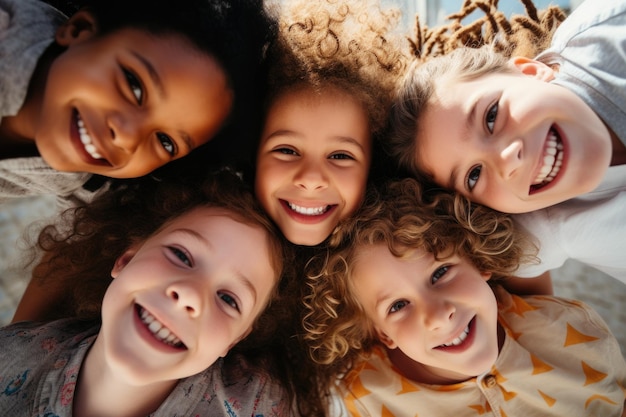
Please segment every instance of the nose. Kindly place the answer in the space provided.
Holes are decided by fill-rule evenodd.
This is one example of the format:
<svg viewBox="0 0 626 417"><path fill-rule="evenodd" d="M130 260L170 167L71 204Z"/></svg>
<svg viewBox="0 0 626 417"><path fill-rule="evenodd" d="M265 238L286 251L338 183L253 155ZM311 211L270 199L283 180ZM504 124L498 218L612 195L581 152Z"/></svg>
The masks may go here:
<svg viewBox="0 0 626 417"><path fill-rule="evenodd" d="M128 153L133 153L137 148L142 139L141 119L131 111L117 111L110 114L107 119L107 123L113 144L117 147L122 149Z"/></svg>
<svg viewBox="0 0 626 417"><path fill-rule="evenodd" d="M504 148L500 149L497 159L497 168L501 176L506 179L511 178L522 164L522 159L523 143L521 139L515 139L506 145Z"/></svg>
<svg viewBox="0 0 626 417"><path fill-rule="evenodd" d="M166 294L171 301L175 303L178 308L183 309L192 317L198 317L201 313L203 305L203 299L200 291L191 284L191 283L183 281L178 281L169 285L166 290Z"/></svg>
<svg viewBox="0 0 626 417"><path fill-rule="evenodd" d="M438 299L434 297L428 300L423 300L423 309L422 313L424 318L424 324L427 330L436 330L444 327L451 322L456 312L456 308L454 304L444 299Z"/></svg>
<svg viewBox="0 0 626 417"><path fill-rule="evenodd" d="M328 185L328 179L323 167L315 161L304 161L294 177L294 183L299 187L308 190L317 190L326 188Z"/></svg>

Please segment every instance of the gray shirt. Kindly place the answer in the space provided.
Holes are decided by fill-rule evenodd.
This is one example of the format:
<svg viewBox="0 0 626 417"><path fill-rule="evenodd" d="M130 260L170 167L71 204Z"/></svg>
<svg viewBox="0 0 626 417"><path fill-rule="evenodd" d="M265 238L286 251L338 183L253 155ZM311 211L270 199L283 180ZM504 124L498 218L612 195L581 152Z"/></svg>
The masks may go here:
<svg viewBox="0 0 626 417"><path fill-rule="evenodd" d="M0 358L0 415L15 417L47 416L71 417L74 392L81 366L96 337L99 328L98 324L72 319L65 319L46 324L27 322L17 323L0 329L0 344L2 351ZM266 375L250 366L243 357L228 358L235 363L230 367L224 367L224 359L220 359L205 371L181 380L167 398L150 417L220 417L270 417L287 415L287 402L284 390Z"/></svg>

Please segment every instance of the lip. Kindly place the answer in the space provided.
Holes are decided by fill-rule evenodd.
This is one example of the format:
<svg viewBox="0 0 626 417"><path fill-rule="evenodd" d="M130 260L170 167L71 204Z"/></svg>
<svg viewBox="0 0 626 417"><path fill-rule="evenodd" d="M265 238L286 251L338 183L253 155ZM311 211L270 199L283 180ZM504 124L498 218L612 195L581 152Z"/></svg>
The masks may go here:
<svg viewBox="0 0 626 417"><path fill-rule="evenodd" d="M317 215L307 215L299 213L290 208L288 202L282 199L279 199L280 204L288 215L294 220L300 223L309 224L314 224L319 223L325 220L331 216L337 208L339 206L336 204L330 204L328 210L321 214ZM326 205L322 203L311 204L310 202L306 204L291 201L292 204L296 204L303 207L318 207Z"/></svg>
<svg viewBox="0 0 626 417"><path fill-rule="evenodd" d="M476 336L476 316L474 316L467 325L462 327L455 335L459 334L466 328L464 327L469 327L469 331L466 338L462 342L461 344L453 346L444 346L441 344L433 348L438 351L443 352L456 354L464 352L468 350L473 344L474 340Z"/></svg>
<svg viewBox="0 0 626 417"><path fill-rule="evenodd" d="M187 350L186 346L178 347L170 345L155 337L155 335L150 331L145 323L140 319L140 308L146 308L135 303L133 317L133 321L138 334L147 344L156 350L165 353L178 353ZM150 314L154 316L169 329L169 326L163 323L152 311L145 309L150 312Z"/></svg>
<svg viewBox="0 0 626 417"><path fill-rule="evenodd" d="M567 169L568 151L567 140L563 132L559 129L557 125L553 124L549 129L543 144L542 150L531 179L531 184L528 191L529 195L540 193L547 191L554 187L560 181ZM548 135L551 130L554 130L559 139L563 149L561 151L563 156L561 165L559 171L554 179L545 185L532 185L532 180L536 178L543 163L542 161L545 154L548 139Z"/></svg>
<svg viewBox="0 0 626 417"><path fill-rule="evenodd" d="M112 166L105 158L101 159L95 159L86 151L84 146L80 138L80 135L78 129L78 112L75 108L72 112L72 116L70 122L70 139L73 146L80 157L84 162L91 165L106 166Z"/></svg>

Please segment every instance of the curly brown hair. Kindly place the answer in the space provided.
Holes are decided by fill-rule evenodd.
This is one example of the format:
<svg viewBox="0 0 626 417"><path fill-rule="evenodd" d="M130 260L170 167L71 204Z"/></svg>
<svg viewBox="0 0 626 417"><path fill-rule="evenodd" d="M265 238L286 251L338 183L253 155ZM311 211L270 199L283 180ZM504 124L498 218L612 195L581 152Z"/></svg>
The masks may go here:
<svg viewBox="0 0 626 417"><path fill-rule="evenodd" d="M460 11L448 17L449 23L436 28L422 27L417 19L414 38L410 40L413 59L399 89L391 110L389 139L385 142L386 150L402 171L425 181L432 182L432 177L420 169L416 157L416 138L419 132L420 116L425 113L438 84L444 77L461 80L470 80L489 73L511 71L507 59L513 56L523 56L532 58L549 46L553 33L567 15L556 5L538 12L531 0L521 0L526 10L526 15L513 15L509 20L497 7L498 0L465 0ZM462 20L478 9L486 14L463 26Z"/></svg>
<svg viewBox="0 0 626 417"><path fill-rule="evenodd" d="M394 9L383 10L376 0L349 0L291 1L282 4L278 11L279 31L277 38L267 50L266 59L268 66L268 85L267 108L287 91L306 89L314 94L320 94L330 87L356 97L368 114L371 130L375 136L383 129L394 92L405 69L408 57L408 46L395 29L399 21L399 12Z"/></svg>
<svg viewBox="0 0 626 417"><path fill-rule="evenodd" d="M416 179L407 178L392 181L378 189L371 187L363 205L356 215L342 223L330 239L329 252L313 260L308 267L307 280L310 293L305 299L306 315L304 321L311 357L324 368L329 383L338 376L344 375L358 362L366 357L378 342L378 337L351 287L351 276L356 258L363 247L378 244L385 244L394 256L402 258L420 250L433 254L436 260L444 260L453 255L457 255L468 260L481 272L490 272L493 280L510 276L522 261L527 262L534 260L536 248L530 237L517 227L509 215L470 202L465 197L435 188L427 191Z"/></svg>
<svg viewBox="0 0 626 417"><path fill-rule="evenodd" d="M228 210L238 221L259 227L266 231L272 254L271 262L276 274L276 283L282 273L284 260L289 249L281 235L259 206L251 191L235 173L227 169L221 169L196 180L187 179L162 181L147 177L125 183L118 188L101 194L99 198L88 204L65 211L59 222L46 226L38 236L37 245L44 253L42 262L35 266L32 278L41 286L51 285L65 289L64 299L56 312L57 316L50 319L66 316L76 316L86 319L99 319L103 295L112 279L110 273L116 259L134 244L144 241L173 219L197 207L216 207Z"/></svg>

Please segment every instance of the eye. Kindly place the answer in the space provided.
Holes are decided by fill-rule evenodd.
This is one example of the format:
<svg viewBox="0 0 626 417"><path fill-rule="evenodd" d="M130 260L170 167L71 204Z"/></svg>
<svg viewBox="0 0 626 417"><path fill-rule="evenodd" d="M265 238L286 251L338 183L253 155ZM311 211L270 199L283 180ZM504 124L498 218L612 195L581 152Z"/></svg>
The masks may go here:
<svg viewBox="0 0 626 417"><path fill-rule="evenodd" d="M330 155L329 159L344 160L354 160L354 157L346 153L338 152L340 153L337 153Z"/></svg>
<svg viewBox="0 0 626 417"><path fill-rule="evenodd" d="M174 156L178 153L176 145L173 139L166 134L161 132L157 132L156 135L161 145L170 156Z"/></svg>
<svg viewBox="0 0 626 417"><path fill-rule="evenodd" d="M122 68L126 80L131 92L135 98L139 106L143 103L143 88L141 83L138 77L132 72L126 68Z"/></svg>
<svg viewBox="0 0 626 417"><path fill-rule="evenodd" d="M409 304L408 301L404 300L397 300L399 301L395 301L391 306L389 310L389 314L394 313L399 311L405 307Z"/></svg>
<svg viewBox="0 0 626 417"><path fill-rule="evenodd" d="M443 266L434 271L431 277L431 283L434 284L446 274L450 268L449 266Z"/></svg>
<svg viewBox="0 0 626 417"><path fill-rule="evenodd" d="M498 104L497 102L491 106L488 110L485 117L485 123L487 128L490 133L493 133L493 131L497 116L498 112Z"/></svg>
<svg viewBox="0 0 626 417"><path fill-rule="evenodd" d="M472 191L476 185L479 179L482 167L478 165L472 168L469 170L466 181L466 185L469 191Z"/></svg>
<svg viewBox="0 0 626 417"><path fill-rule="evenodd" d="M293 149L286 147L281 147L273 150L273 152L274 152L286 155L293 155L295 156L299 154Z"/></svg>
<svg viewBox="0 0 626 417"><path fill-rule="evenodd" d="M240 310L235 298L228 294L223 292L218 292L218 295L223 302L234 309L239 312Z"/></svg>
<svg viewBox="0 0 626 417"><path fill-rule="evenodd" d="M188 266L192 267L192 262L189 256L182 250L178 248L174 247L168 247L169 251L178 259L183 263Z"/></svg>

